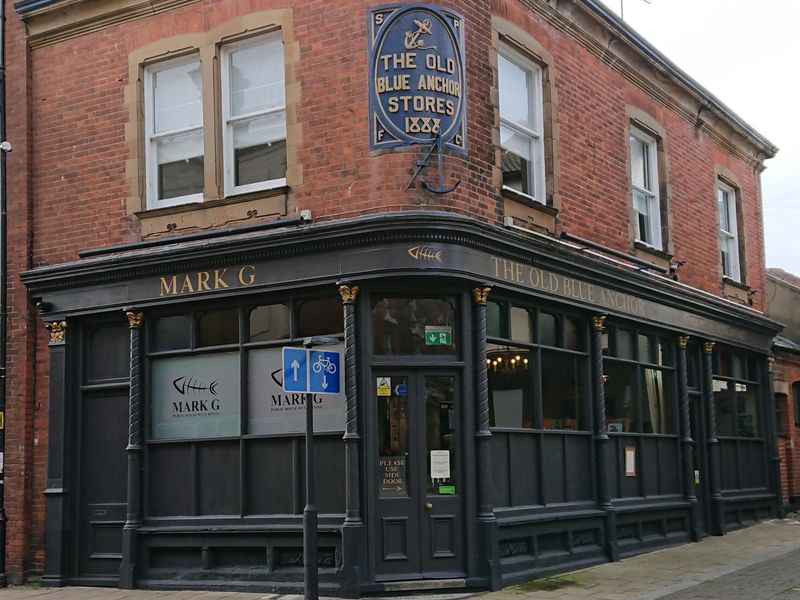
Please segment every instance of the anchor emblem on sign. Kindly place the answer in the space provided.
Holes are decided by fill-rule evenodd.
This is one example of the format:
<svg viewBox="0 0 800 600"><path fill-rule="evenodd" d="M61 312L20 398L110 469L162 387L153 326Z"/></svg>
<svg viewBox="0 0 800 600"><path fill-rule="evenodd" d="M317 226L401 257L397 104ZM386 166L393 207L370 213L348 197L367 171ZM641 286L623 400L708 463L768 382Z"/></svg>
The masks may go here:
<svg viewBox="0 0 800 600"><path fill-rule="evenodd" d="M404 45L407 50L436 50L437 46L425 46L424 41L418 38L423 34L432 35L431 25L432 23L430 19L425 19L421 21L414 19L413 22L419 28L415 31L406 31L405 34Z"/></svg>
<svg viewBox="0 0 800 600"><path fill-rule="evenodd" d="M407 190L411 188L423 169L431 166L430 158L434 151L437 153L438 187L434 188L420 177L420 182L423 188L435 194L445 194L454 191L460 183L460 179L456 181L451 187L445 187L444 182L443 162L442 153L442 142L441 135L437 133L431 146L424 158L415 162L416 169L405 189Z"/></svg>

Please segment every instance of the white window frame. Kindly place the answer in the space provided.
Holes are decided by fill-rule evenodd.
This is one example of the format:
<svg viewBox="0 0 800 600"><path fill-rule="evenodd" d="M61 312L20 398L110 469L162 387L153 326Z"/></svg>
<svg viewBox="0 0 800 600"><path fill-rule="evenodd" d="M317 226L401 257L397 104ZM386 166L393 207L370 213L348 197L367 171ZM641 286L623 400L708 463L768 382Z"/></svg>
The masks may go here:
<svg viewBox="0 0 800 600"><path fill-rule="evenodd" d="M529 104L529 112L536 130L530 129L522 125L504 119L498 105L499 121L501 125L523 135L529 139L532 160L529 165L528 180L534 180L533 193L525 193L505 185L502 190L506 190L513 194L523 196L530 200L546 205L546 192L544 150L543 89L543 71L542 67L504 45L499 51L499 55L526 72ZM498 69L498 95L501 88Z"/></svg>
<svg viewBox="0 0 800 600"><path fill-rule="evenodd" d="M741 282L741 272L739 254L739 237L737 217L737 198L736 189L718 180L716 189L718 210L726 211L730 230L724 230L722 222L722 211L719 215L719 242L721 255L725 242L733 242L728 246L733 249L727 254L728 264L722 259L723 276L737 282Z"/></svg>
<svg viewBox="0 0 800 600"><path fill-rule="evenodd" d="M285 69L285 57L280 31L269 34L227 44L221 47L220 54L220 80L222 124L224 193L225 197L286 186L286 177L235 186L233 135L233 125L239 121L283 112L284 118L284 137L272 141L279 141L286 140L286 104L284 95L284 102L281 106L231 117L230 94L230 55L235 51L250 47L264 44L273 45L280 49L281 55L280 66ZM283 79L285 91L285 71Z"/></svg>
<svg viewBox="0 0 800 600"><path fill-rule="evenodd" d="M645 155L645 188L634 184L633 159L631 155L630 162L631 206L633 212L636 240L641 243L659 250L662 250L661 219L661 210L659 189L660 185L660 176L658 166L658 139L632 124L630 129L629 152L630 150L630 141L634 140L644 145ZM636 192L643 194L646 198L647 211L646 215L647 235L651 241L645 241L639 227L639 214L636 208Z"/></svg>
<svg viewBox="0 0 800 600"><path fill-rule="evenodd" d="M155 151L155 143L160 139L197 130L201 131L205 137L205 118L204 109L201 113L201 121L199 125L154 134L153 130L155 122L154 107L155 99L153 81L155 73L174 67L195 62L201 64L199 53L190 55L145 66L144 72L144 119L145 141L145 169L146 185L145 192L147 209L155 209L203 201L203 192L166 199L160 199L158 192L158 178L157 155ZM203 157L205 163L205 151Z"/></svg>

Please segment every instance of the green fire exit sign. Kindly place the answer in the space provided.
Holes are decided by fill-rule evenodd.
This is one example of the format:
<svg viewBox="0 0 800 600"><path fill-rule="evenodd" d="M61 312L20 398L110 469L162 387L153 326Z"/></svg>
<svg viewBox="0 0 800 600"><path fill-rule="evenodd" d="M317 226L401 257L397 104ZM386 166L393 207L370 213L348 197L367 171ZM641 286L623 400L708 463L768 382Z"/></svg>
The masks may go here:
<svg viewBox="0 0 800 600"><path fill-rule="evenodd" d="M445 345L447 346L452 345L452 327L436 326L425 326L425 345Z"/></svg>

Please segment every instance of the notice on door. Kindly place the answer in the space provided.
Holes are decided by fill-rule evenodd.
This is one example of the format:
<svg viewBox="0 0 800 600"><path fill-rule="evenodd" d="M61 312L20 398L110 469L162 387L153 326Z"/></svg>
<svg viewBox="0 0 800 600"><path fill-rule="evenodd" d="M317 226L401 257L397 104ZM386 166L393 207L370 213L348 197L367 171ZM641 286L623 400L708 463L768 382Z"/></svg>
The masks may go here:
<svg viewBox="0 0 800 600"><path fill-rule="evenodd" d="M380 485L381 486L380 493L380 497L402 497L407 496L406 473L406 456L383 456L378 458Z"/></svg>
<svg viewBox="0 0 800 600"><path fill-rule="evenodd" d="M430 476L432 480L449 479L451 475L450 466L450 452L447 450L432 450L430 453Z"/></svg>

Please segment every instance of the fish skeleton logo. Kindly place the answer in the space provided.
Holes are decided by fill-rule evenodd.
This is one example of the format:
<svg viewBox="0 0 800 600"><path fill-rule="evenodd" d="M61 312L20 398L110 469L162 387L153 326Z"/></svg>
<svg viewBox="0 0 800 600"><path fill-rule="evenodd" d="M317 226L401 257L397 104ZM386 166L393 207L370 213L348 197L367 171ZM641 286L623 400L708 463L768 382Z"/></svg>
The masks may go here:
<svg viewBox="0 0 800 600"><path fill-rule="evenodd" d="M442 251L443 250L426 246L417 246L408 249L408 254L416 260L422 261L422 260L442 262Z"/></svg>
<svg viewBox="0 0 800 600"><path fill-rule="evenodd" d="M190 377L182 376L172 381L174 387L181 395L185 395L191 392L196 392L209 391L212 395L217 395L216 386L218 385L216 380L211 382L206 386L200 385L197 381Z"/></svg>

